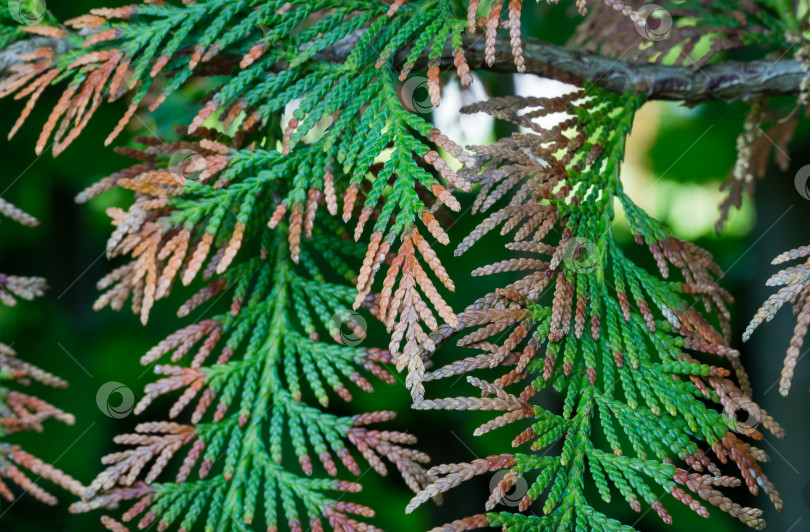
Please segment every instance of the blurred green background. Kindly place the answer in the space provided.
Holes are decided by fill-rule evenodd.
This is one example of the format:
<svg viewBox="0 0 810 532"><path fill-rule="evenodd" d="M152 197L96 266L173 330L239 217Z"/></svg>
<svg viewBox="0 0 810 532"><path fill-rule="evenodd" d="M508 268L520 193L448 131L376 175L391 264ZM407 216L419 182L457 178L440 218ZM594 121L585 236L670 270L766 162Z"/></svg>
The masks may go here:
<svg viewBox="0 0 810 532"><path fill-rule="evenodd" d="M191 319L177 319L172 312L189 290L179 290L172 301L159 302L146 328L130 312L92 311L96 281L113 267L102 254L110 226L104 208L129 203L126 194L112 192L82 207L72 199L82 189L131 162L101 144L124 112L124 103L104 104L80 139L55 160L48 151L38 158L33 149L40 130L60 91L46 92L25 126L12 141L4 140L23 106L18 102L0 100L1 158L0 195L40 219L41 228L25 228L5 219L0 220L0 271L12 274L47 276L51 288L44 299L21 303L14 309L0 308L0 341L11 344L23 358L71 381L68 390L51 390L34 384L30 391L77 416L73 427L49 421L43 434L15 434L11 440L88 484L100 470L100 457L116 449L111 437L130 430L141 420L161 419L166 404L156 403L143 414L118 420L105 416L96 405L96 391L107 381L120 381L139 395L154 376L137 362L146 350ZM641 110L630 145L624 174L631 197L682 236L710 249L727 275L723 285L734 294L735 345L739 347L741 332L761 302L771 293L763 284L776 270L769 262L778 253L808 243L810 204L794 189L793 178L799 168L809 163L810 129L802 123L791 146L791 169L782 173L772 166L758 186L757 198L733 216L727 232L717 238L712 229L721 195L716 191L735 161L734 143L745 113L742 104L713 104L690 110L671 104L652 103ZM810 387L810 363L800 362L790 398L782 398L775 387L794 322L786 310L742 347L744 361L751 374L757 400L789 431L784 442L768 437L760 446L773 457L766 470L785 500L785 514L777 514L763 497L751 497L743 490L731 490L736 500L765 509L770 531L810 530L810 456L805 443L810 439L810 420L804 407ZM400 418L390 426L412 430L436 463L468 460L509 451L513 429L474 439L472 432L489 414L411 412L404 386L378 387L374 397L356 394L351 410L398 410ZM384 481L371 472L362 479L366 489L354 500L372 505L378 513L373 523L388 531L417 531L480 512L489 493L488 478L468 483L446 495L443 506L425 505L409 517L402 514L410 495L394 476ZM53 489L64 502L52 509L24 496L11 508L0 502L0 529L6 531L102 530L98 514L68 515L70 496ZM469 269L486 263L500 247L492 240L483 242L459 261L446 249L443 259L459 287L449 301L458 309L503 282L503 278L469 278ZM555 7L528 3L524 13L524 33L563 45L578 19L571 1ZM142 114L116 143L125 145L133 135L153 132L170 139L172 123L187 123L195 108L181 95L164 105L156 115ZM742 525L714 508L710 524L667 496L664 500L678 531L709 526L719 532L745 529ZM617 496L610 513L641 530L670 530L652 511L637 515ZM96 7L116 7L127 2L76 0L47 5L61 21ZM515 88L512 77L483 75L480 80L489 95L508 94ZM470 393L464 380L428 387L433 397ZM454 224L451 237L462 238L480 219L467 215ZM648 260L645 251L630 243L619 220L617 230L640 260ZM386 345L384 333L377 327L366 341L367 345ZM436 357L442 365L461 355L447 348ZM553 395L542 399L554 405ZM498 135L508 131L498 124Z"/></svg>

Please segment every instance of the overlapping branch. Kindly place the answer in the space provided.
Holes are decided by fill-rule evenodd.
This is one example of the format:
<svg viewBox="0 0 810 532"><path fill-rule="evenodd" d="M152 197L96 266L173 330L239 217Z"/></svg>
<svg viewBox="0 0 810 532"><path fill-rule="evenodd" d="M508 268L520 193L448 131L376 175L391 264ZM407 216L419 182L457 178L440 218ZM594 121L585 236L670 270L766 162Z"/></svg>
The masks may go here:
<svg viewBox="0 0 810 532"><path fill-rule="evenodd" d="M725 61L706 65L699 69L691 66L643 63L618 59L599 54L580 51L529 38L523 42L523 54L526 73L564 80L588 82L615 93L634 91L645 94L648 100L668 100L696 104L719 100L753 100L770 96L799 94L803 79L808 76L800 61L793 59L766 60L745 62ZM491 67L486 64L485 41L481 36L467 35L463 41L467 61L471 70L488 70L505 73L517 71L508 36L499 36L495 48L495 62ZM67 48L61 39L36 38L33 47L18 43L17 48L10 48L0 55L0 73L16 62L15 57L45 45L53 47L57 54ZM314 59L337 63L344 63L353 49L352 45L363 33L358 32L347 40L317 54ZM443 52L439 66L442 70L453 69L455 56L452 46L448 45ZM410 53L410 47L405 47L397 55L395 65L402 66ZM415 69L425 69L428 64L426 55L415 64ZM277 64L272 70L284 70L287 65Z"/></svg>
<svg viewBox="0 0 810 532"><path fill-rule="evenodd" d="M752 100L768 96L799 94L802 81L807 75L800 62L792 59L767 60L746 62L727 61L710 64L698 69L688 66L632 62L592 53L587 53L528 38L523 45L525 72L558 79L568 77L591 83L615 93L634 91L645 94L648 99L685 101L688 105L717 100ZM498 40L496 47L496 61L492 67L487 67L484 58L485 44L482 39L468 36L465 40L466 57L471 69L488 69L500 72L516 72L509 43L505 37ZM452 55L446 50L441 62L444 68L452 65Z"/></svg>

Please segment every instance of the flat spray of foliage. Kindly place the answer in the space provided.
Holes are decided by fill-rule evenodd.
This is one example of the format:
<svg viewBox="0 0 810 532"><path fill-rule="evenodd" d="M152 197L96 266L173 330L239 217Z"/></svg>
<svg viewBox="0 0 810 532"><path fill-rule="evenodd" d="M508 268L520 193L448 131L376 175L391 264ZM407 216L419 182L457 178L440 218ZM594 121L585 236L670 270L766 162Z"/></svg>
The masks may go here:
<svg viewBox="0 0 810 532"><path fill-rule="evenodd" d="M436 529L457 531L494 526L510 530L633 530L608 516L585 492L592 485L603 501L622 498L637 512L648 505L667 523L672 497L706 518L714 506L756 529L764 526L759 510L734 503L720 488L744 485L781 508L781 499L759 466L768 456L750 442L763 434L737 417L747 411L778 437L782 428L750 400L751 391L737 351L730 347L730 297L716 282L721 273L707 252L676 237L632 202L619 180L626 139L645 94L614 94L559 71L572 90L556 98L508 97L475 104L464 112L483 112L527 128L524 133L465 150L402 103L402 84L414 69L425 70L430 101L439 106L441 68L456 74L463 87L473 82L470 64L492 67L503 58L497 35L508 34L507 59L519 73L543 58L525 57L520 22L522 2L282 0L205 0L177 3L155 0L119 8L100 8L70 21L21 26L2 19L3 66L0 94L28 101L11 134L20 128L43 91L56 84L63 90L35 146L59 154L83 131L100 105L126 97L130 107L105 143L112 144L142 107L153 111L191 79L216 76L222 83L199 102L196 118L178 129L179 141L138 138L141 147L116 148L137 162L82 191L80 203L116 187L135 193L128 209L108 209L114 227L106 254L123 262L99 282L97 308L130 306L146 325L152 308L179 283L197 290L178 310L179 319L197 316L141 357L160 377L148 385L136 411L156 417L114 440L125 448L102 459L106 468L81 493L72 510L114 509L130 500L120 520L144 527L209 530L373 530L373 509L350 502L360 485L351 479L370 466L382 475L393 467L416 494L407 511L477 475L507 471L480 513ZM675 21L670 39L645 38L647 15L634 3L602 0L580 26L574 46L639 62L705 65L720 51L751 43L807 61L806 20L784 1L719 2L685 1L670 9ZM475 435L520 424L513 446L527 449L424 470L428 459L411 434L387 429L396 415L388 410L337 416L326 410L329 403L395 380L382 364L391 363L406 376L416 409L497 410ZM507 249L501 261L472 271L472 276L523 271L526 276L478 299L458 315L444 299L456 287L433 249L455 241L457 256L497 228ZM767 102L757 101L738 143L740 158L729 180L725 213L753 188L753 174L768 157L758 126L772 120L786 145L796 121L769 117ZM467 375L477 396L425 399L427 381L503 368L496 380ZM631 262L612 235L616 208L621 208L639 245L648 247L658 271ZM463 240L447 232L447 212L462 209L456 195L474 191L479 226ZM768 319L789 295L800 310L799 339L808 326L807 268L801 279L791 270L778 279L792 290L756 319ZM382 321L391 336L387 349L356 346L365 314ZM427 371L435 351L452 338L473 353L464 358ZM491 511L520 479L530 487L515 513ZM561 397L562 407L554 412L531 401L546 387ZM151 403L164 394L176 398L168 413L156 412ZM532 119L564 112L555 126L542 129ZM484 42L480 58L464 38L479 35ZM101 518L109 530L127 530L116 517ZM222 300L231 304L221 315L209 310ZM805 104L806 86L801 83L797 105ZM589 15L585 1L575 2L581 15ZM802 247L788 258L808 255Z"/></svg>
<svg viewBox="0 0 810 532"><path fill-rule="evenodd" d="M43 422L49 419L55 419L72 426L75 420L74 416L35 396L21 390L34 383L65 389L68 384L64 380L19 358L13 347L0 342L0 496L11 505L15 504L23 494L29 494L47 505L57 505L57 497L37 484L38 480L45 479L78 496L82 495L84 488L78 481L26 451L13 441L9 436L16 432L29 431L43 432ZM19 276L0 273L0 302L2 310L15 306L19 299L30 300L42 296L48 287L45 278ZM0 198L0 214L28 227L35 227L39 224L38 220L15 206Z"/></svg>

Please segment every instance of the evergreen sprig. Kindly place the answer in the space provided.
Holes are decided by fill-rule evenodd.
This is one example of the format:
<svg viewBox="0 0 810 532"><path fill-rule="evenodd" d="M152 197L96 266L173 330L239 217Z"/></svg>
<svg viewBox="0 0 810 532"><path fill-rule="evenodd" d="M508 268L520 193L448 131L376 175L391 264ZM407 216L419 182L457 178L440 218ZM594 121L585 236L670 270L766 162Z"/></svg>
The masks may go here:
<svg viewBox="0 0 810 532"><path fill-rule="evenodd" d="M27 452L9 436L17 432L31 431L42 432L44 422L49 419L55 419L69 425L74 425L75 417L50 403L18 389L20 385L27 386L34 382L57 388L67 388L68 382L17 357L15 350L5 343L0 343L0 496L9 503L5 509L12 507L23 495L28 494L42 502L52 506L57 504L57 498L37 483L43 478L78 496L85 490L80 482L50 464ZM47 288L46 279L39 277L26 277L0 274L0 302L6 307L16 306L17 298L29 300L42 296ZM39 222L32 216L0 198L0 213L26 226L36 226ZM9 482L18 487L23 491L18 495L9 487ZM32 480L26 470L37 477Z"/></svg>
<svg viewBox="0 0 810 532"><path fill-rule="evenodd" d="M737 360L739 356L689 301L691 295L719 311L718 317L727 331L726 293L714 282L715 267L706 252L673 237L662 225L636 207L622 189L619 172L634 113L644 100L636 95L610 95L589 87L551 99L508 97L474 105L466 111L484 111L534 130L475 149L481 172L469 179L483 183L476 207L486 211L511 187L511 201L488 216L457 249L462 253L495 227L515 236L507 248L525 254L475 270L474 275L528 271L523 278L476 301L459 315L460 327L442 326L433 337L438 344L464 331L457 344L480 352L426 374L427 381L465 374L484 368L505 367L508 372L491 382L470 376L466 380L481 391L481 396L429 399L414 405L417 409L490 410L503 412L477 429L476 436L525 419L531 423L513 441L514 448L529 443L536 454L505 454L431 469L440 479L412 500L408 510L476 475L507 469L485 505L491 511L522 477L530 480L517 508L522 511L542 499L542 516L497 513L475 516L446 525L441 530L464 530L499 525L508 530L632 530L594 507L586 494L586 478L592 478L603 501L611 502L613 489L637 512L645 502L667 523L673 521L660 499L667 492L706 518L709 513L693 495L759 529L765 527L759 510L741 507L711 487L745 484L753 494L762 489L780 510L781 499L758 465L764 454L737 435L760 439L759 424L780 436L784 435L776 423L729 379L729 369L701 361L705 352L728 358L744 387L748 381ZM629 260L613 237L614 201L622 205L635 241L648 246L664 278L668 278L670 265L681 271L682 282L664 281ZM538 392L549 387L562 396L561 412L551 411L531 401ZM552 128L539 127L531 118L563 111L568 115ZM711 451L721 463L736 463L741 478L724 476L709 455ZM520 392L507 391L522 384Z"/></svg>
<svg viewBox="0 0 810 532"><path fill-rule="evenodd" d="M399 76L403 81L424 50L428 50L428 85L433 104L438 106L439 72L436 63L448 42L457 51L459 72L470 77L459 46L463 27L447 2L427 1L406 5L364 1L349 8L334 0L291 4L280 0L208 0L187 5L135 5L114 9L99 9L66 23L79 33L46 26L37 31L69 41L73 49L59 55L45 47L14 66L12 74L0 84L0 95L30 96L28 103L12 133L22 124L42 91L50 84L67 79L69 84L43 130L36 149L42 151L53 133L54 153L59 153L79 134L103 100L114 100L132 90L132 104L107 142L118 136L143 102L159 73L168 78L148 108L154 110L193 75L227 74L231 79L212 93L187 130L194 134L204 123L260 140L261 149L242 155L243 159L257 158L253 165L269 164L288 154L288 171L310 166L311 172L299 173L276 206L275 223L289 210L294 235L302 204L314 196L344 196L343 219L348 222L360 197L355 239L360 238L368 221L374 218L371 241L357 281L356 309L367 296L386 253L400 241L401 271L389 270L385 284L391 305L405 299L405 307L382 308L400 368L409 367L408 385L417 398L421 393L419 348L431 348L421 324L431 325L436 321L418 293L417 284L443 320L455 324L455 315L417 260L416 249L447 290L454 289L430 244L420 235L416 224L422 224L435 239L446 244L448 237L433 214L435 201L457 211L460 207L451 190L470 188L430 145L446 149L462 162L468 158L463 150L410 110L414 94L403 94L394 69L394 58L412 39L416 41ZM280 112L296 105L281 135L264 138L262 128L278 129ZM265 168L251 185L254 193L268 180L283 174ZM328 51L349 49L344 61L330 63ZM242 219L250 216L251 199L242 203ZM407 295L394 290L400 272L399 286ZM143 305L144 320L150 307ZM275 150L280 139L281 155Z"/></svg>
<svg viewBox="0 0 810 532"><path fill-rule="evenodd" d="M394 465L411 488L417 492L430 481L421 466L429 457L404 445L416 443L411 434L365 428L370 424L392 420L396 414L384 411L340 417L307 404L310 397L327 408L330 390L345 400L351 400L351 387L373 392L367 374L392 383L395 379L379 364L393 361L389 351L357 347L366 334L363 317L349 310L355 293L349 282L357 277L352 265L363 253L363 246L347 239L344 228L329 218L316 218L318 203L309 184L288 177L302 175L300 168L320 153L314 148L289 153L242 149L235 140L230 147L205 137L227 138L212 130L199 130L202 140L170 143L144 138L147 149L120 149L142 162L91 187L78 198L83 202L115 185L135 191L136 199L127 211L111 209L116 228L107 247L111 255L131 255L132 261L113 271L98 284L106 291L96 304L121 308L131 295L135 311L145 320L153 301L167 296L176 278L189 285L201 272L206 283L177 312L184 317L230 293L230 311L195 322L171 335L141 357L162 378L148 385L135 413L141 413L160 395L180 393L168 416L176 419L195 400L189 425L173 422L142 423L135 434L118 436L115 441L136 447L104 458L108 467L88 488L85 501L73 505L72 511L86 511L137 498L124 521L144 513L139 524L179 525L183 530L202 522L206 529L224 528L245 529L263 505L267 528L284 521L294 531L307 524L320 530L323 518L335 529L371 529L348 515L372 518L374 511L329 494L329 490L358 491L359 484L329 478L339 474L335 456L351 474L363 474L347 442L380 474L388 472L383 459ZM304 205L292 203L293 216L288 224L277 217L269 223L255 213L270 212L281 198L296 198L296 191L307 191ZM157 483L173 456L184 447L189 449L173 482ZM291 472L283 457L292 451L305 476ZM327 477L314 478L313 451ZM172 160L182 149L193 153L193 157ZM190 474L199 463L198 481L190 482ZM337 343L319 340L325 330ZM324 274L322 264L328 264L335 274ZM168 356L172 363L155 364ZM108 526L119 526L106 517Z"/></svg>
<svg viewBox="0 0 810 532"><path fill-rule="evenodd" d="M140 161L80 193L79 202L117 186L135 192L130 207L108 209L115 228L107 244L107 256L131 259L100 280L97 308L131 306L145 324L156 301L167 297L175 285L205 282L177 313L205 316L166 338L142 358L161 378L147 385L138 414L161 396L179 394L166 421L147 422L114 440L128 449L104 457L106 467L71 509L83 511L135 500L122 519L140 518L139 526L248 530L263 510L267 529L322 530L322 518L335 530L372 530L373 510L341 499L360 485L337 479L335 456L353 474L362 473L350 446L381 474L391 461L417 495L409 509L475 475L505 470L483 513L445 525L445 531L501 526L508 530L632 530L604 514L585 494L589 477L605 502L616 492L635 510L648 503L665 522L672 521L659 496L667 492L704 517L709 513L692 494L758 529L764 526L759 510L741 507L714 488L745 484L752 493L763 490L780 510L781 499L758 465L768 456L736 434L760 439L757 423L781 437L779 425L750 400L750 387L736 351L729 346L730 296L715 281L720 272L707 252L670 234L625 195L619 175L626 139L643 96L582 87L556 98L506 97L470 107L532 130L467 152L421 117L407 77L424 67L430 104L440 105L440 64L451 55L462 87L473 81L461 36L484 31L484 63L495 65L498 30L507 30L516 70L525 71L521 34L522 2L368 1L201 0L180 5L159 0L119 8L100 8L59 26L47 15L41 24L10 28L7 17L0 19L0 46L32 34L13 54L0 94L28 100L11 133L16 133L47 86L67 83L41 134L35 150L61 152L80 134L102 103L131 95L129 108L106 142L111 144L142 106L154 111L193 78L225 77L224 83L199 101L199 112L174 142L142 137L143 148L118 148ZM803 33L808 17L783 1L679 2L674 9L676 35L661 38L639 1L603 0L580 28L580 46L606 52L624 50L637 60L705 63L723 49L752 44L784 54L796 45L795 57L806 64L810 55ZM403 445L416 443L411 434L365 428L394 417L386 411L338 417L327 410L331 392L348 401L351 387L372 391L369 374L391 382L380 362L408 369L407 384L418 407L503 412L477 429L477 436L514 422L531 423L513 441L515 447L531 442L534 453L503 454L422 471L426 455ZM473 213L497 207L457 249L459 255L493 229L515 236L506 248L521 254L473 271L473 275L526 271L526 277L481 298L458 317L441 294L456 287L427 238L449 245L438 209L461 210L454 190L470 191L478 187ZM768 154L757 131L766 119L765 104L756 101L742 133L726 212ZM424 381L502 366L508 372L492 382L468 376L482 396L424 400ZM616 207L620 205L636 242L649 248L660 276L629 260L612 235ZM389 351L351 346L366 333L360 316L347 309L362 307L384 323L391 336ZM543 500L542 517L491 512L524 475L533 479L518 508ZM437 346L463 331L458 343L480 353L427 373L426 363ZM561 410L552 412L531 401L543 388L552 388L564 398ZM541 129L532 119L560 112L567 114L555 127ZM319 210L337 215L340 198L344 224L357 217L353 234ZM740 478L725 475L710 456L737 465ZM796 121L786 120L775 135L784 147ZM210 310L230 291L230 310L210 316ZM740 386L725 367L709 363L707 353L726 358ZM107 515L101 522L115 532L127 529ZM794 288L793 269L779 279ZM804 106L808 92L803 85L797 103ZM183 449L185 456L176 468L172 459ZM668 280L673 266L682 279ZM737 419L745 411L755 424ZM707 318L693 307L703 302ZM326 331L336 343L320 341Z"/></svg>
<svg viewBox="0 0 810 532"><path fill-rule="evenodd" d="M801 357L801 351L810 323L810 258L804 263L788 267L769 278L766 284L770 286L782 286L779 290L770 296L760 308L752 319L743 334L743 341L748 341L754 332L763 322L772 320L780 309L788 303L792 304L793 313L796 317L796 323L784 363L780 381L780 393L786 397L789 393L796 365ZM810 256L810 246L805 246L782 253L773 260L772 264L783 264L790 261Z"/></svg>

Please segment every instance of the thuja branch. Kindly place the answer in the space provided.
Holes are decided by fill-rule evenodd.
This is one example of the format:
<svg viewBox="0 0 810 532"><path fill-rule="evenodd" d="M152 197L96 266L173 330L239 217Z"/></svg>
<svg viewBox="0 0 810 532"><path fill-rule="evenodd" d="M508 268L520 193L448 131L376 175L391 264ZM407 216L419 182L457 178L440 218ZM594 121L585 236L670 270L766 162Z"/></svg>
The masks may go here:
<svg viewBox="0 0 810 532"><path fill-rule="evenodd" d="M529 443L530 450L496 454L475 461L437 466L429 470L439 478L411 501L407 511L475 476L505 471L484 506L488 512L449 523L432 532L500 527L512 532L530 530L629 532L633 529L592 507L585 480L592 478L603 501L609 503L618 493L636 513L647 503L665 523L673 523L661 490L705 518L710 515L704 501L758 530L765 528L761 510L742 506L714 488L746 485L752 494L763 492L780 512L783 502L758 463L764 455L748 441L764 437L757 429L736 418L742 408L778 438L785 435L773 419L750 399L749 379L739 364L739 353L730 347L729 296L715 281L719 271L707 252L677 238L633 203L623 190L620 175L626 137L643 98L637 94L615 95L590 85L555 98L496 98L464 108L464 112L482 111L532 130L475 149L476 168L464 176L481 186L472 214L498 206L457 247L458 256L500 226L501 237L515 236L505 247L521 254L472 271L473 276L523 272L523 277L475 301L457 317L461 327L442 326L430 336L438 347L456 337L458 346L473 349L475 353L425 373L425 382L466 375L475 395L430 398L415 404L415 409L495 411L499 414L476 428L476 437L513 424L523 426L511 443L516 450ZM611 230L614 201L620 201L637 244L647 246L656 261L660 277L635 264L617 243ZM492 511L519 482L525 486L513 500L521 513L540 502L536 515ZM549 115L568 108L572 117L547 129L524 118ZM552 389L562 396L560 409L546 409L532 401L539 391ZM471 374L500 367L505 373L489 382ZM736 464L740 477L723 474L717 464ZM692 295L705 301L706 316L693 308ZM714 314L721 331L710 326L709 313ZM714 354L727 359L730 369L718 364Z"/></svg>
<svg viewBox="0 0 810 532"><path fill-rule="evenodd" d="M800 94L803 79L808 75L800 62L794 59L765 60L745 62L727 61L709 64L699 68L692 66L662 64L618 59L600 54L581 51L530 38L523 42L525 73L566 81L589 82L604 89L620 94L630 91L645 94L648 100L670 100L696 104L719 100L755 100L763 97ZM486 60L486 42L477 35L465 35L462 43L470 69L508 73L517 71L508 37L500 36L495 45L495 63L488 67ZM5 71L18 61L20 56L45 46L60 54L70 49L65 40L45 37L17 43L0 54L0 72ZM344 63L365 30L360 30L314 56L314 60L335 63ZM441 56L440 69L454 69L455 49L448 43ZM402 68L411 53L412 45L401 49L394 61L395 68ZM413 68L427 70L429 60L426 52L416 63ZM276 62L270 67L274 72L284 71L289 66L282 62Z"/></svg>
<svg viewBox="0 0 810 532"><path fill-rule="evenodd" d="M683 101L694 104L717 100L752 100L768 96L799 94L802 81L807 75L798 61L792 59L768 60L745 62L727 61L706 65L698 69L688 66L633 62L558 46L534 39L527 39L523 44L525 72L562 80L568 78L588 82L615 93L636 92L644 94L650 99ZM485 42L475 36L466 36L464 42L466 57L471 69L488 69L498 72L516 72L509 41L505 37L498 40L495 51L495 63L489 68L485 61ZM453 66L453 52L447 47L442 58L442 67L448 68Z"/></svg>
<svg viewBox="0 0 810 532"><path fill-rule="evenodd" d="M700 68L694 66L674 65L625 60L555 45L538 39L528 38L522 44L525 73L571 82L588 82L615 93L639 92L646 95L647 99L682 101L693 104L717 100L755 100L762 97L799 94L803 80L807 75L800 62L793 59L766 60L745 62L727 61L705 65ZM466 60L471 70L489 70L502 73L518 72L509 38L506 34L498 37L494 50L494 62L490 67L487 62L487 42L479 35L464 35L463 47ZM352 49L351 44L362 35L360 31L315 57L321 60L337 63L345 61ZM456 51L449 41L442 52L439 65L442 70L455 69ZM395 68L401 68L411 53L412 46L401 49L394 62ZM413 68L425 70L429 67L428 54L424 52Z"/></svg>
<svg viewBox="0 0 810 532"><path fill-rule="evenodd" d="M22 495L27 494L50 506L57 505L57 498L39 484L40 479L45 479L76 495L80 495L84 489L80 482L50 464L27 452L9 436L17 432L42 432L44 423L47 419L54 419L73 426L75 420L74 416L32 394L23 392L19 386L27 386L34 382L57 388L64 388L68 385L66 381L17 357L15 350L9 345L0 342L0 500L9 501L1 515L13 506ZM16 276L0 273L0 307L15 307L17 299L30 300L42 296L47 288L46 279L39 277ZM28 227L35 227L40 224L37 219L8 202L0 198L0 214ZM19 496L14 492L22 492Z"/></svg>

